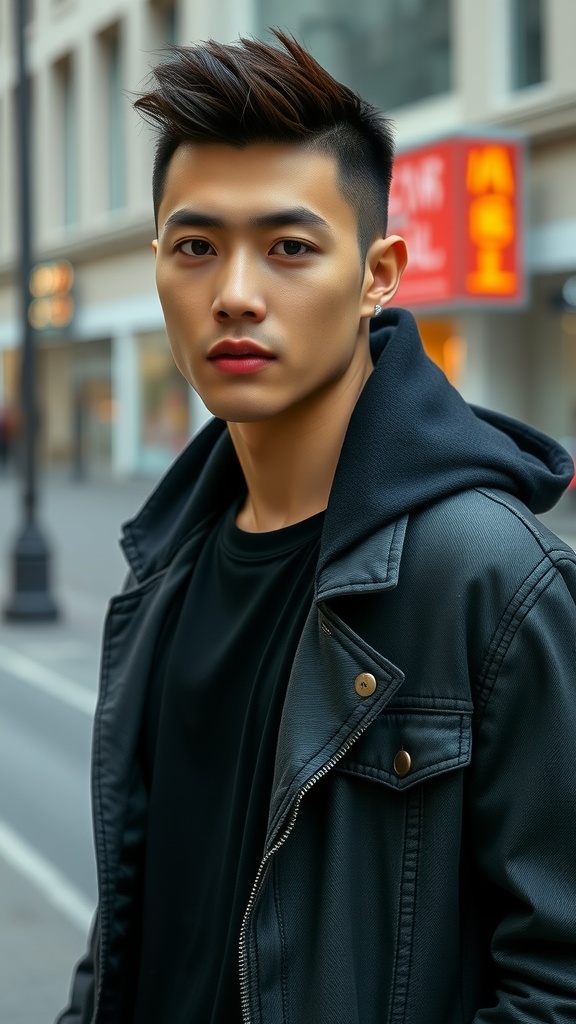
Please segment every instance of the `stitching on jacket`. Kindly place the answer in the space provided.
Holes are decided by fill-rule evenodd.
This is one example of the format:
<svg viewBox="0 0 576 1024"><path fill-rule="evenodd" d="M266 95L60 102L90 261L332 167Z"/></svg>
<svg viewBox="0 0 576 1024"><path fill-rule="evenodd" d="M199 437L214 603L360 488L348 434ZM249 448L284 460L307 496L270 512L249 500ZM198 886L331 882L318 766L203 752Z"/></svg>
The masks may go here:
<svg viewBox="0 0 576 1024"><path fill-rule="evenodd" d="M138 568L138 573L133 572L139 584L146 583L165 573L169 569L180 550L192 540L196 534L206 533L205 528L214 518L214 514L209 514L192 527L179 539L174 551L169 552L165 564L152 575L143 579L138 578L143 574L145 566L145 560L140 557L138 544L146 540L146 531L134 525L134 521L128 524L131 529L123 532L120 543L127 557L131 570Z"/></svg>
<svg viewBox="0 0 576 1024"><path fill-rule="evenodd" d="M348 771L371 778L378 781L383 781L392 784L392 788L401 792L417 782L441 774L443 769L458 766L463 762L453 754L451 758L432 764L413 773L410 777L400 782L393 773L354 761L344 759L336 770Z"/></svg>
<svg viewBox="0 0 576 1024"><path fill-rule="evenodd" d="M347 594L381 592L390 589L394 585L390 579L392 575L397 575L405 537L409 516L405 514L391 524L392 534L385 560L385 573L384 578L377 581L359 581L355 582L349 581L344 585L340 583L334 584L329 587L318 587L319 579L315 583L315 600L320 603L332 597L340 595L344 589ZM324 566L320 574L321 577L326 567Z"/></svg>
<svg viewBox="0 0 576 1024"><path fill-rule="evenodd" d="M143 562L140 557L138 548L131 533L125 532L121 539L121 545L125 553L130 566L133 571L136 578L142 573L143 567Z"/></svg>
<svg viewBox="0 0 576 1024"><path fill-rule="evenodd" d="M149 590L153 589L153 585L160 579L168 573L168 567L159 571L142 582L136 581L136 586L129 589L125 589L130 580L130 576L126 581L123 590L111 598L110 605L110 611L120 610L124 611L128 609L139 602L141 598L147 594Z"/></svg>
<svg viewBox="0 0 576 1024"><path fill-rule="evenodd" d="M264 1017L262 1011L261 996L259 974L259 959L257 937L257 929L252 926L248 934L248 940L252 950L252 960L255 979L256 992L258 1001L259 1017L260 1021L264 1021Z"/></svg>
<svg viewBox="0 0 576 1024"><path fill-rule="evenodd" d="M391 715L397 712L411 712L420 713L428 711L441 715L446 714L471 715L473 711L473 704L467 698L449 697L438 697L438 695L419 694L402 697L394 695L387 707L386 713Z"/></svg>
<svg viewBox="0 0 576 1024"><path fill-rule="evenodd" d="M105 838L104 821L102 807L102 736L101 713L95 717L94 742L94 776L93 780L94 788L98 795L98 801L96 806L98 825L98 835L95 835L95 843L99 858L102 880L102 891L99 903L100 933L100 967L97 987L95 987L94 1005L99 1007L100 996L103 991L103 984L110 938L110 923L109 900L102 900L102 893L110 887L110 876L108 854ZM98 704L100 705L108 689L111 655L111 638L107 636L108 642L104 647L101 677L103 685ZM107 938L107 946L103 945Z"/></svg>
<svg viewBox="0 0 576 1024"><path fill-rule="evenodd" d="M101 710L107 699L111 671L112 651L111 620L114 614L125 616L134 607L139 604L143 594L153 587L156 575L139 586L138 590L120 594L113 598L107 618L102 649L102 660L100 676L101 684L94 721L93 740L93 772L92 781L95 798L94 804L95 830L94 837L100 875L102 882L102 892L98 903L100 958L100 968L97 974L94 969L94 998L98 1011L93 1020L99 1019L101 1007L99 1001L100 996L104 991L104 977L107 970L111 933L110 898L101 898L111 883L111 876L107 844L105 836L104 817L102 808L103 802L102 716Z"/></svg>
<svg viewBox="0 0 576 1024"><path fill-rule="evenodd" d="M409 516L407 515L396 521L395 525L387 562L389 575L390 567L397 571L404 544L404 540L407 529Z"/></svg>
<svg viewBox="0 0 576 1024"><path fill-rule="evenodd" d="M519 588L511 600L501 620L499 628L489 646L484 665L480 672L478 678L477 705L477 720L480 725L495 685L501 664L523 621L545 591L559 574L555 565L545 556ZM539 573L544 567L548 563L543 575Z"/></svg>
<svg viewBox="0 0 576 1024"><path fill-rule="evenodd" d="M545 554L550 556L555 551L559 551L566 555L569 561L574 561L569 552L565 550L564 545L561 549L551 547L544 537L533 523L518 509L499 494L489 489L483 488L476 488L477 492L505 508L521 522L537 542Z"/></svg>
<svg viewBox="0 0 576 1024"><path fill-rule="evenodd" d="M274 857L272 867L272 886L280 939L280 952L281 956L280 965L280 976L282 997L283 1015L284 1022L288 1020L288 991L286 965L287 965L287 956L285 934L278 888L277 859Z"/></svg>
<svg viewBox="0 0 576 1024"><path fill-rule="evenodd" d="M506 509L526 528L543 552L543 557L512 598L488 647L486 655L478 676L477 699L477 721L480 725L495 685L500 666L523 620L559 572L563 562L573 566L576 558L575 554L564 546L554 547L547 541L534 524L513 505L502 496L487 488L475 488L479 493ZM515 607L515 602L547 562L549 567L544 574L534 582L532 591Z"/></svg>
<svg viewBox="0 0 576 1024"><path fill-rule="evenodd" d="M381 592L391 588L391 577L397 575L407 527L408 515L404 515L394 523L392 535L386 558L385 578L382 580L366 582L352 582L345 585L346 594ZM342 592L342 584L337 584L329 589L323 590L321 600L325 600Z"/></svg>
<svg viewBox="0 0 576 1024"><path fill-rule="evenodd" d="M257 931L254 927L254 939L253 943L255 952L254 965L254 969L256 977L256 983L258 999L258 1004L260 1020L261 1022L265 1021L262 1004L262 995L260 979L260 961L258 949Z"/></svg>
<svg viewBox="0 0 576 1024"><path fill-rule="evenodd" d="M402 864L402 882L400 895L396 951L390 1001L389 1024L401 1024L405 1021L411 968L415 922L414 910L418 876L418 859L422 817L423 791L420 787L411 791L406 804L405 827L405 837Z"/></svg>

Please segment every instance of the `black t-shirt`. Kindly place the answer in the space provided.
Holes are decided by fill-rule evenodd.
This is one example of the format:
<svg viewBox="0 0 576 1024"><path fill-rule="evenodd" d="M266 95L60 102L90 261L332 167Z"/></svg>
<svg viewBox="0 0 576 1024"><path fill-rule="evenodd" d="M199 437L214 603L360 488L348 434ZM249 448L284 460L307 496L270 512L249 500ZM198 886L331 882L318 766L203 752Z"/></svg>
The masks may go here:
<svg viewBox="0 0 576 1024"><path fill-rule="evenodd" d="M142 942L134 1024L241 1024L238 947L241 923L263 853L279 725L291 665L311 602L323 513L282 530L257 534L243 532L234 524L238 507L231 508L208 537L181 600L167 623L152 680L143 737L143 753L150 789L143 905Z"/></svg>

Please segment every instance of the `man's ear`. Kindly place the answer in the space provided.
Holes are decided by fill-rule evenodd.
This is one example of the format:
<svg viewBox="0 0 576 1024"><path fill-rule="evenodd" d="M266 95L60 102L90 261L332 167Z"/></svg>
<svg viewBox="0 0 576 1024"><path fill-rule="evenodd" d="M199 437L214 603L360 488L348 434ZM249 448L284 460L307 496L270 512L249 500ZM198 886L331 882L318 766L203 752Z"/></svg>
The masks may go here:
<svg viewBox="0 0 576 1024"><path fill-rule="evenodd" d="M155 256L157 256L158 246L158 240L154 239L151 243L152 248L154 252Z"/></svg>
<svg viewBox="0 0 576 1024"><path fill-rule="evenodd" d="M366 256L363 298L361 313L361 317L373 317L375 305L383 306L391 301L397 290L408 259L406 241L398 235L392 235L382 239L377 239L370 247Z"/></svg>

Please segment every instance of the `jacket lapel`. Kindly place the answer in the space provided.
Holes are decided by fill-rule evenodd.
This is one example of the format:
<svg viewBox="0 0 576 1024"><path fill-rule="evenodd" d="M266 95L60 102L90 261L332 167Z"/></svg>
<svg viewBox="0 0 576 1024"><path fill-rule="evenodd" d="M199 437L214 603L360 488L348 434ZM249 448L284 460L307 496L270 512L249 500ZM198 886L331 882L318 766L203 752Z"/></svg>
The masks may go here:
<svg viewBox="0 0 576 1024"><path fill-rule="evenodd" d="M274 845L286 824L296 799L336 764L345 754L377 715L383 710L403 681L403 672L370 646L333 611L326 599L385 590L396 587L407 518L391 525L326 567L317 581L317 599L309 614L295 658L288 686L280 728L269 819L267 850ZM361 683L364 674L374 677L376 685L372 693L367 693Z"/></svg>

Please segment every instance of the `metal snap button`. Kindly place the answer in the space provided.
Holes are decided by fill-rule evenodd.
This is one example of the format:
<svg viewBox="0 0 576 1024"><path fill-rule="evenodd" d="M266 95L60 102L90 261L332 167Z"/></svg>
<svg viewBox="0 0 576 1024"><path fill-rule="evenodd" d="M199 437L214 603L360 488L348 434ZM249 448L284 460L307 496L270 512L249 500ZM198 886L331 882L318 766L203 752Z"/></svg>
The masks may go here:
<svg viewBox="0 0 576 1024"><path fill-rule="evenodd" d="M411 767L411 758L408 752L402 749L395 754L393 765L395 773L400 777L407 775Z"/></svg>
<svg viewBox="0 0 576 1024"><path fill-rule="evenodd" d="M367 697L371 695L375 692L377 685L376 677L369 673L361 673L356 677L354 685L356 693L361 697Z"/></svg>

